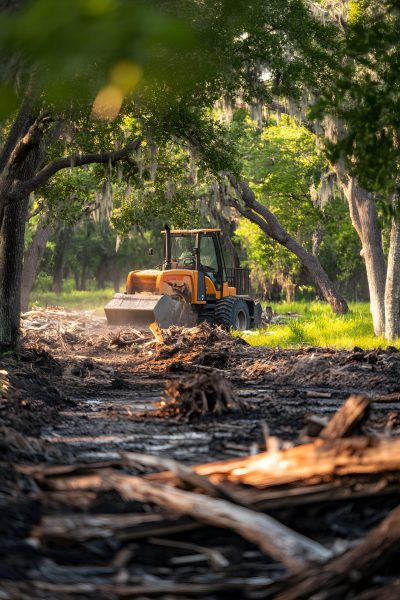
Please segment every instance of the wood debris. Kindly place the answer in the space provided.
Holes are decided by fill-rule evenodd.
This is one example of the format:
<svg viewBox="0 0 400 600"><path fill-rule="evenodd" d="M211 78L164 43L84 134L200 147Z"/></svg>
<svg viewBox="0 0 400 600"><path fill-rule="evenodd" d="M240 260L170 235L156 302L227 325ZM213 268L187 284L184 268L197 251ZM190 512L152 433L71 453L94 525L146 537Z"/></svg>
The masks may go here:
<svg viewBox="0 0 400 600"><path fill-rule="evenodd" d="M373 599L399 597L400 426L398 419L400 353L392 351L342 351L316 348L284 351L252 347L225 331L203 324L192 329L174 328L162 331L158 341L154 336L132 328L106 329L102 318L50 307L25 315L26 333L20 357L4 357L0 366L0 456L0 598L8 600L113 600L117 598L279 598ZM162 399L170 408L159 409L165 384L171 395Z"/></svg>
<svg viewBox="0 0 400 600"><path fill-rule="evenodd" d="M364 436L342 437L349 434L370 405L366 398L350 396L313 441L282 448L276 447L258 455L189 467L171 459L134 453L123 453L115 461L84 465L18 465L16 471L35 480L37 488L32 493L45 505L53 506L62 491L64 506L62 514L44 514L28 534L45 553L51 550L66 560L75 553L88 556L87 567L62 566L53 571L45 566L27 572L27 578L33 578L30 598L70 598L111 597L170 594L190 598L205 593L217 598L236 589L236 585L267 598L301 600L317 594L321 598L357 597L354 592L366 592L371 587L379 593L386 588L393 593L398 590L396 553L400 548L399 484L400 480L400 438L379 439ZM306 536L307 525L301 532L287 521L288 514L296 515L301 506L307 524L305 507L360 498L360 491L366 499L385 494L392 499L392 510L385 509L354 547L345 542L334 544L315 539L315 531ZM231 546L237 534L261 560L263 555L270 561L272 578L247 577L231 579ZM159 556L168 557L168 580L150 585L138 576L133 566L137 561L139 545L157 550ZM101 494L117 492L125 509L118 513L93 512L93 507ZM0 589L6 590L4 598L29 597L25 582L19 578L14 582L0 579ZM180 569L195 570L197 564L203 564L201 577L193 575L183 584L172 574ZM108 565L96 570L89 558L95 550ZM227 529L225 546L214 545L212 540L220 538L220 529ZM150 474L138 475L133 472L139 468L158 470ZM76 513L77 499L91 493ZM105 550L110 542L118 553ZM395 482L387 488L378 481ZM273 509L274 516L264 512Z"/></svg>

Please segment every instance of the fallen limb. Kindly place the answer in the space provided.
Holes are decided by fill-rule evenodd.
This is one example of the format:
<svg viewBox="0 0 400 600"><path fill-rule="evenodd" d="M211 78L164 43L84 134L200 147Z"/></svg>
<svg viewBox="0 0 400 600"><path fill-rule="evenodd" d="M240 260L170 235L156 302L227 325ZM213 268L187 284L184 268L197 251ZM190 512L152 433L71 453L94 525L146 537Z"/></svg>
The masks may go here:
<svg viewBox="0 0 400 600"><path fill-rule="evenodd" d="M138 464L145 466L170 470L183 483L193 488L198 488L213 497L218 497L239 504L244 503L234 496L234 494L211 482L208 478L198 474L194 469L183 464L175 460L153 455L137 453L122 453L124 463L129 465Z"/></svg>
<svg viewBox="0 0 400 600"><path fill-rule="evenodd" d="M270 581L268 577L254 577L252 578L232 578L219 582L192 582L182 583L168 582L135 584L119 584L115 583L107 584L79 583L59 584L43 581L32 581L28 583L19 583L0 580L0 589L10 594L7 598L14 600L22 598L43 598L42 593L46 593L46 598L60 598L62 594L67 594L81 598L87 597L92 599L96 594L96 598L112 598L117 597L126 598L156 596L167 594L183 596L193 595L201 596L218 593L235 592L239 594L245 590L250 591L256 591L263 590Z"/></svg>
<svg viewBox="0 0 400 600"><path fill-rule="evenodd" d="M139 477L130 476L114 471L108 471L104 476L124 499L150 502L175 513L189 515L201 522L215 526L234 530L244 538L258 546L264 552L276 560L283 563L290 571L305 567L310 561L324 562L332 556L332 552L319 544L291 530L274 519L268 516L220 499L216 499L195 493L183 491L167 485L158 484Z"/></svg>

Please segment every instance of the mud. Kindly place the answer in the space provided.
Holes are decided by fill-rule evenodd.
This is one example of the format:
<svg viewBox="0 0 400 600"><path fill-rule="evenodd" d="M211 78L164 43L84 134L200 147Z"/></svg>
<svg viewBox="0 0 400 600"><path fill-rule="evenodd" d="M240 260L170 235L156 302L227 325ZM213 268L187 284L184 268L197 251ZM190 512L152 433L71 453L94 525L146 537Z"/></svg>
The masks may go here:
<svg viewBox="0 0 400 600"><path fill-rule="evenodd" d="M101 319L53 310L58 317L54 328L52 314L47 318L48 329L26 330L19 356L4 356L0 365L1 397L0 412L2 425L22 434L28 446L38 446L50 454L66 460L90 460L108 456L123 449L155 453L159 452L192 463L218 459L262 448L265 429L283 439L298 439L311 414L328 418L351 392L378 398L365 429L370 432L400 431L397 413L400 396L400 353L390 348L386 351L341 351L313 348L298 350L272 350L266 347L252 347L227 332L204 325L193 330L171 329L164 333L164 340L158 343L152 335L130 329L108 330ZM184 385L196 372L198 377L211 372L220 373L245 409L230 411L222 415L204 415L183 423L177 410L164 410L170 403L164 391ZM12 453L8 439L2 445L4 452ZM46 322L46 313L40 320L42 329ZM21 440L16 445L24 446Z"/></svg>

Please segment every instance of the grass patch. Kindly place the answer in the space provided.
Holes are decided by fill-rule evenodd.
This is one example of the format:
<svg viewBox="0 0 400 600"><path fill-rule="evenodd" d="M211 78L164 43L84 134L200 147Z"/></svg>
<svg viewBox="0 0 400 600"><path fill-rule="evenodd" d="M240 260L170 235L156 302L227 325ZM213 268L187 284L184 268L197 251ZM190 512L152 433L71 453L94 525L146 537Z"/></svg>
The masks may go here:
<svg viewBox="0 0 400 600"><path fill-rule="evenodd" d="M297 302L289 304L279 303L272 303L274 313L283 314L293 312L300 316L281 324L274 324L244 337L252 345L264 345L269 347L296 348L308 346L325 347L331 347L341 349L352 349L356 346L364 349L385 348L390 345L400 349L400 339L395 341L387 341L381 336L374 336L371 316L368 303L350 303L350 313L343 315L337 315L333 314L329 305L321 302Z"/></svg>
<svg viewBox="0 0 400 600"><path fill-rule="evenodd" d="M115 292L112 288L107 288L102 290L78 291L77 290L64 292L58 294L50 291L42 291L32 292L29 304L29 308L52 306L61 306L73 310L90 310L100 315L104 316L104 307L113 296Z"/></svg>

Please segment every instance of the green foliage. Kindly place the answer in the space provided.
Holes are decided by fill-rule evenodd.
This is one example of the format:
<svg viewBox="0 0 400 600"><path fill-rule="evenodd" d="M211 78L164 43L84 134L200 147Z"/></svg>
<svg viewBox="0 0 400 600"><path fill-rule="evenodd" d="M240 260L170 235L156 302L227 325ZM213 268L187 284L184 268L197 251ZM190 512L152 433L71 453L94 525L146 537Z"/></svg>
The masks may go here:
<svg viewBox="0 0 400 600"><path fill-rule="evenodd" d="M280 221L286 230L307 248L311 249L312 234L321 218L321 213L312 203L310 192L310 184L317 180L325 163L316 147L314 136L304 128L288 117L284 116L279 123L271 122L260 132L243 111L237 113L232 125L232 134L236 139L241 152L244 176L249 180L258 200L269 208ZM271 278L280 273L292 280L299 274L300 264L296 257L285 248L270 239L255 225L242 218L236 235L246 249L250 266L263 268Z"/></svg>
<svg viewBox="0 0 400 600"><path fill-rule="evenodd" d="M350 303L350 313L343 315L334 315L327 304L318 302L304 303L298 302L289 304L282 304L272 303L273 311L279 314L292 313L300 314L298 318L289 318L287 323L270 325L265 331L261 329L244 337L252 345L264 345L270 347L292 348L309 346L320 347L328 347L340 349L352 349L356 346L363 349L382 348L392 345L400 349L400 341L395 342L385 340L383 336L375 337L373 333L372 321L368 303Z"/></svg>
<svg viewBox="0 0 400 600"><path fill-rule="evenodd" d="M305 83L315 86L327 74L333 61L334 36L332 29L315 20L302 0L256 0L250 4L245 0L206 0L194 3L181 0L163 0L127 2L123 0L58 0L56 8L53 0L32 0L24 3L21 10L9 11L0 15L0 49L3 59L9 62L8 81L22 63L26 77L30 66L35 67L35 79L49 102L65 107L78 99L91 104L99 90L106 90L117 104L133 95L160 108L173 105L210 106L225 92L235 94L240 88L247 98L271 97L272 93L299 95ZM270 76L265 78L267 68Z"/></svg>
<svg viewBox="0 0 400 600"><path fill-rule="evenodd" d="M364 264L360 254L361 248L361 243L357 234L351 223L348 212L348 207L345 201L339 196L335 196L324 208L322 217L323 229L319 251L319 257L321 262L331 278L343 282L350 278L357 269L362 269Z"/></svg>
<svg viewBox="0 0 400 600"><path fill-rule="evenodd" d="M80 169L67 169L59 172L41 189L41 193L38 199L38 206L43 205L46 210L49 219L55 221L60 221L73 226L82 216L83 211L90 208L93 204L95 200L95 191L101 182L97 176L95 167L90 166Z"/></svg>
<svg viewBox="0 0 400 600"><path fill-rule="evenodd" d="M378 199L386 201L396 188L400 159L399 131L400 127L400 48L399 40L400 22L399 3L395 0L352 0L344 44L341 51L342 56L340 68L337 77L324 86L322 96L314 111L314 115L333 114L345 124L344 134L336 144L329 144L328 148L331 160L336 160L341 156L345 158L350 173L357 176L362 186L378 194Z"/></svg>

